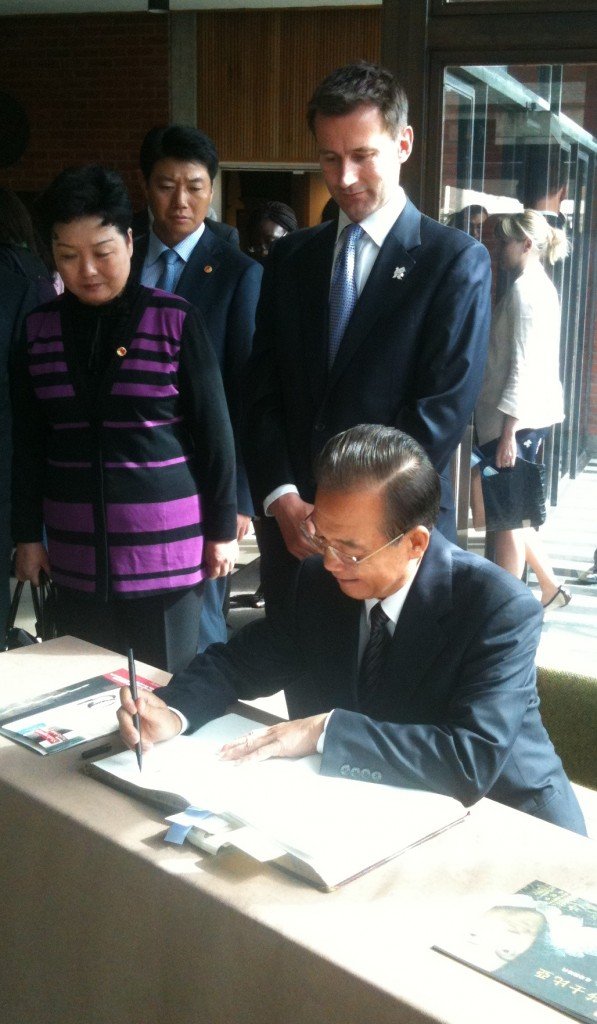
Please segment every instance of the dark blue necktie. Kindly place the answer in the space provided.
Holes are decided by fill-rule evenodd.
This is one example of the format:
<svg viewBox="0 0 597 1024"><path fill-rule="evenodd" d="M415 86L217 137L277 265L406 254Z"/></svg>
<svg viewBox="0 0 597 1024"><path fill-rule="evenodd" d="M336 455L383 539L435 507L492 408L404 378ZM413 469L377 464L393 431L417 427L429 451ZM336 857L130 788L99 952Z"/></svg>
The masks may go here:
<svg viewBox="0 0 597 1024"><path fill-rule="evenodd" d="M369 697L374 695L381 681L384 665L391 640L387 627L389 618L382 608L381 602L377 602L370 611L370 629L369 638L364 650L359 670L359 695L362 703L366 705Z"/></svg>
<svg viewBox="0 0 597 1024"><path fill-rule="evenodd" d="M178 266L180 258L177 252L172 249L166 249L161 253L159 258L162 264L162 270L159 278L157 282L157 287L163 291L170 292L174 290L177 281L178 273Z"/></svg>
<svg viewBox="0 0 597 1024"><path fill-rule="evenodd" d="M332 367L358 296L355 271L357 246L364 230L357 224L351 223L344 228L341 236L342 244L333 269L329 301L329 325L328 368Z"/></svg>

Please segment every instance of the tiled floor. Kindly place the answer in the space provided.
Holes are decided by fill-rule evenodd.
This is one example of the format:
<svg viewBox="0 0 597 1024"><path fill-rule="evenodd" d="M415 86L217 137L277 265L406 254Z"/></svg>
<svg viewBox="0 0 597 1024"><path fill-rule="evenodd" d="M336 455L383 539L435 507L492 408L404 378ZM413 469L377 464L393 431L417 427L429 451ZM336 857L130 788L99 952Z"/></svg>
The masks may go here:
<svg viewBox="0 0 597 1024"><path fill-rule="evenodd" d="M583 585L578 582L580 575L592 566L597 543L597 459L594 459L575 480L562 482L557 507L549 510L546 524L542 528L542 535L557 574L572 592L572 600L568 606L546 614L538 657L539 664L549 667L566 669L583 675L597 676L597 583ZM537 587L532 576L529 585Z"/></svg>

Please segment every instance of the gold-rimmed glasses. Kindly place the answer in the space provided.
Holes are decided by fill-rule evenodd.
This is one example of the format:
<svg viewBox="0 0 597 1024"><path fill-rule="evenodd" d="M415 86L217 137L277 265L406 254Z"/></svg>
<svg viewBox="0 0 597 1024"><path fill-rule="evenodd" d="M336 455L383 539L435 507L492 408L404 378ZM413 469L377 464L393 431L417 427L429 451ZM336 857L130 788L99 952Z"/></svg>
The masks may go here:
<svg viewBox="0 0 597 1024"><path fill-rule="evenodd" d="M348 566L356 566L362 564L390 546L400 541L405 535L406 531L401 533L397 536L367 555L359 557L342 552L312 531L313 525L309 516L300 523L300 530L302 535L309 543L316 552L325 556L326 552L330 552L333 558Z"/></svg>

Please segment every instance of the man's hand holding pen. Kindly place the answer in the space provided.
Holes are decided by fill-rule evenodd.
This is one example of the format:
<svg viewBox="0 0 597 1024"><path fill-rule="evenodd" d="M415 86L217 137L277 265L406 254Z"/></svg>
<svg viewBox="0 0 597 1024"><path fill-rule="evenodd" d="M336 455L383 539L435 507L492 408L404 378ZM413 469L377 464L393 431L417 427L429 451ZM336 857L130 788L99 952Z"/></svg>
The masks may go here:
<svg viewBox="0 0 597 1024"><path fill-rule="evenodd" d="M140 740L143 752L150 750L155 743L170 739L181 732L181 719L152 691L143 692L134 702L130 689L124 686L120 691L121 706L117 713L121 735L124 742L129 748L134 749ZM132 719L138 714L141 727L141 737Z"/></svg>

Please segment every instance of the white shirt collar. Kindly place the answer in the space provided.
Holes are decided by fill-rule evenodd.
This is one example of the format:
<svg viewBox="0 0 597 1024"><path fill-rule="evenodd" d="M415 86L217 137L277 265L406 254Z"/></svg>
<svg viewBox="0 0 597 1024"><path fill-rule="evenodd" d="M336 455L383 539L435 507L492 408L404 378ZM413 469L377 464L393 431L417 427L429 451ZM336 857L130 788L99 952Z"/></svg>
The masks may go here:
<svg viewBox="0 0 597 1024"><path fill-rule="evenodd" d="M382 608L392 624L391 629L392 634L397 623L404 604L415 577L419 566L410 580L397 591L383 599L381 602ZM364 601L367 623L369 624L371 609L379 602L375 597Z"/></svg>
<svg viewBox="0 0 597 1024"><path fill-rule="evenodd" d="M393 225L402 212L406 204L406 196L402 187L398 187L386 204L359 222L361 227L380 249ZM340 234L347 224L351 223L350 218L340 209L338 221L338 228L336 239L338 239Z"/></svg>
<svg viewBox="0 0 597 1024"><path fill-rule="evenodd" d="M186 264L204 231L205 227L204 221L202 224L193 232L184 238L183 240L172 247ZM159 239L152 228L149 233L147 256L145 262L146 267L151 266L159 260L162 253L169 248L166 244Z"/></svg>

